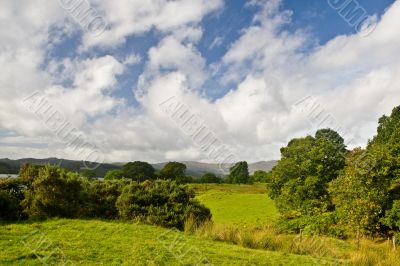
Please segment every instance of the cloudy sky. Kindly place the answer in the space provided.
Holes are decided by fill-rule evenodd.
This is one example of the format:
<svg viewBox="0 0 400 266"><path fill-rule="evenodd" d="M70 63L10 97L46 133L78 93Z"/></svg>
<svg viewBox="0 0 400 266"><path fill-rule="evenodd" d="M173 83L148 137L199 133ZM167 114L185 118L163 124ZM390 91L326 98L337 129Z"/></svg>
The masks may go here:
<svg viewBox="0 0 400 266"><path fill-rule="evenodd" d="M346 17L346 9L341 8L338 0L180 0L173 1L165 0L51 0L1 0L0 8L0 157L15 158L35 157L39 158L56 157L70 159L85 159L59 134L61 130L52 128L43 110L38 115L38 101L46 100L46 108L53 112L103 154L107 162L140 160L155 162L174 160L213 161L159 104L171 98L187 107L190 114L195 114L220 142L240 158L251 162L279 158L279 149L292 138L312 134L319 127L334 127L345 137L349 147L362 146L375 134L378 118L400 103L400 2L392 0L357 1L365 19L357 23ZM90 5L90 14L83 20L80 12Z"/></svg>

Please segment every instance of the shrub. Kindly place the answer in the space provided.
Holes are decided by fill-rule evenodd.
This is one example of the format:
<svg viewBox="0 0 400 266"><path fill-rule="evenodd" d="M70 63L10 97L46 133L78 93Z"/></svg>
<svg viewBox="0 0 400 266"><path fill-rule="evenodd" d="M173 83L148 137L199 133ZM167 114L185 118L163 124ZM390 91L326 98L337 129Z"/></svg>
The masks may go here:
<svg viewBox="0 0 400 266"><path fill-rule="evenodd" d="M82 183L76 174L68 173L65 170L55 166L46 166L39 170L39 176L33 180L32 187L26 191L25 198L22 203L24 208L24 212L33 218L60 217L73 218L83 216L83 212Z"/></svg>
<svg viewBox="0 0 400 266"><path fill-rule="evenodd" d="M23 210L20 204L24 197L24 193L25 187L20 179L8 178L6 179L0 179L0 220L17 220L25 218L25 216L22 211Z"/></svg>
<svg viewBox="0 0 400 266"><path fill-rule="evenodd" d="M41 169L44 169L45 166L41 165L29 164L26 164L22 165L19 172L19 176L23 182L29 185L32 183L35 178L37 178Z"/></svg>
<svg viewBox="0 0 400 266"><path fill-rule="evenodd" d="M114 181L94 181L88 180L84 182L85 200L85 215L89 217L93 217L109 219L114 219L118 217L118 211L116 207L116 202L122 191L123 187L127 181L120 180Z"/></svg>
<svg viewBox="0 0 400 266"><path fill-rule="evenodd" d="M111 170L107 172L104 178L106 180L110 180L123 179L125 175L123 171L121 169L117 169L115 170Z"/></svg>
<svg viewBox="0 0 400 266"><path fill-rule="evenodd" d="M184 186L180 186L174 181L146 181L140 184L132 183L126 186L117 201L116 205L121 217L125 219L130 219L142 221L166 227L174 227L183 231L185 221L192 216L197 223L201 223L211 218L210 210L203 206L198 201L194 199L194 191Z"/></svg>

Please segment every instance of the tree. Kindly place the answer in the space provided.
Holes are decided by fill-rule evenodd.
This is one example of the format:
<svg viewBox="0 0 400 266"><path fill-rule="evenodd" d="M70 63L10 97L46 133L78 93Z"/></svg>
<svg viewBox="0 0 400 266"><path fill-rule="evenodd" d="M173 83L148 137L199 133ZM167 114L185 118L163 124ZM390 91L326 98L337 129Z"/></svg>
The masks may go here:
<svg viewBox="0 0 400 266"><path fill-rule="evenodd" d="M96 173L92 170L86 169L82 171L81 170L80 175L83 177L94 179L96 178Z"/></svg>
<svg viewBox="0 0 400 266"><path fill-rule="evenodd" d="M123 171L124 170L118 169L116 170L111 170L107 172L104 178L106 180L112 180L121 179L125 177L125 175Z"/></svg>
<svg viewBox="0 0 400 266"><path fill-rule="evenodd" d="M185 164L177 162L169 162L160 170L159 175L161 179L171 180L175 180L179 183L187 183L188 178L185 176L186 166Z"/></svg>
<svg viewBox="0 0 400 266"><path fill-rule="evenodd" d="M242 161L237 163L230 168L230 173L228 177L228 182L234 184L247 184L251 183L250 177L249 176L248 165L246 161Z"/></svg>
<svg viewBox="0 0 400 266"><path fill-rule="evenodd" d="M0 174L10 174L12 173L12 169L10 165L6 163L2 162L0 162Z"/></svg>
<svg viewBox="0 0 400 266"><path fill-rule="evenodd" d="M269 183L269 173L261 170L256 170L252 176L251 175L251 180L254 182L258 182Z"/></svg>
<svg viewBox="0 0 400 266"><path fill-rule="evenodd" d="M221 183L221 179L214 174L212 173L205 173L205 175L204 173L200 179L200 183Z"/></svg>
<svg viewBox="0 0 400 266"><path fill-rule="evenodd" d="M124 173L124 177L140 182L147 180L154 180L155 178L155 171L153 167L153 166L146 162L134 161L136 162L131 162L124 165L122 169L123 173Z"/></svg>
<svg viewBox="0 0 400 266"><path fill-rule="evenodd" d="M330 129L323 129L316 132L315 137L309 136L291 140L286 147L281 148L281 159L273 169L270 175L271 180L269 193L272 198L276 200L277 207L284 217L292 218L307 215L318 215L327 211L332 211L333 207L327 191L328 183L339 175L339 172L344 168L346 151L343 138L337 133Z"/></svg>
<svg viewBox="0 0 400 266"><path fill-rule="evenodd" d="M330 184L329 191L336 206L336 211L338 214L340 223L344 225L349 232L354 231L366 234L377 233L386 233L388 227L394 230L400 230L396 226L394 219L397 215L399 206L397 202L400 198L400 107L395 107L390 116L383 116L379 119L379 123L376 136L368 143L366 150L356 149L348 156L345 170L339 177Z"/></svg>
<svg viewBox="0 0 400 266"><path fill-rule="evenodd" d="M382 226L380 220L384 213L385 205L388 199L388 191L390 180L384 178L384 172L380 171L385 167L384 165L388 155L384 150L368 150L368 159L371 155L377 160L382 162L378 164L369 165L369 160L364 163L358 162L361 160L366 160L367 157L363 155L364 150L357 148L350 153L347 158L347 164L343 172L339 175L337 179L332 181L329 186L329 190L332 200L335 205L335 210L339 219L339 224L343 226L348 232L369 233L374 233L379 231Z"/></svg>

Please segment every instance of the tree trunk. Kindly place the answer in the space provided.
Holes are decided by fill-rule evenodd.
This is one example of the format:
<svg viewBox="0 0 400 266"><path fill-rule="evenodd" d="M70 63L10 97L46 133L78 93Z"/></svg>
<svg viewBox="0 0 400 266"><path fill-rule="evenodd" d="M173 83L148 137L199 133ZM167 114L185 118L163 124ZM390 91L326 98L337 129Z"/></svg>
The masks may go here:
<svg viewBox="0 0 400 266"><path fill-rule="evenodd" d="M393 235L392 240L393 249L395 252L396 248L396 237L394 236Z"/></svg>

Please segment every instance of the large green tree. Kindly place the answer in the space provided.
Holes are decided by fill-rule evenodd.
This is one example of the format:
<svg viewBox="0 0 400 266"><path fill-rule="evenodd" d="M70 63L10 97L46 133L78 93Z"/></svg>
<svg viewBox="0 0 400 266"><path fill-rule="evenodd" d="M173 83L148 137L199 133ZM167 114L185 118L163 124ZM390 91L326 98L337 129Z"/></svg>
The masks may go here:
<svg viewBox="0 0 400 266"><path fill-rule="evenodd" d="M389 155L386 150L381 147L374 147L367 151L359 148L353 150L347 157L346 166L343 172L334 180L329 184L329 191L334 204L336 213L339 219L339 225L343 226L349 232L356 232L364 234L379 232L382 227L381 219L384 215L385 207L389 199L388 190L391 182L386 175L388 168L391 164Z"/></svg>
<svg viewBox="0 0 400 266"><path fill-rule="evenodd" d="M128 178L136 181L141 182L145 180L151 180L155 179L155 171L153 167L153 166L146 162L134 161L136 162L130 162L124 165L122 169L125 178Z"/></svg>
<svg viewBox="0 0 400 266"><path fill-rule="evenodd" d="M355 149L348 158L345 170L337 179L331 183L329 191L336 206L336 211L339 217L339 222L347 227L351 231L356 231L367 234L376 233L383 233L387 232L387 227L395 231L400 229L394 219L398 212L400 196L400 107L395 107L390 116L383 116L379 119L379 123L376 136L369 142L366 150Z"/></svg>
<svg viewBox="0 0 400 266"><path fill-rule="evenodd" d="M179 183L186 183L188 182L190 178L186 177L185 173L186 171L186 165L182 163L178 162L169 162L160 170L159 175L161 179L171 180L175 180Z"/></svg>
<svg viewBox="0 0 400 266"><path fill-rule="evenodd" d="M330 129L322 129L317 131L314 137L310 136L291 140L286 147L281 148L281 159L273 169L270 175L270 196L276 200L277 207L285 217L299 217L305 215L313 215L320 214L327 211L331 211L333 207L327 191L328 183L337 177L340 171L344 168L345 162L346 149L343 138L336 132Z"/></svg>
<svg viewBox="0 0 400 266"><path fill-rule="evenodd" d="M251 175L251 180L254 182L258 182L269 183L270 177L269 179L270 173L271 172L267 172L260 170L256 170L252 176Z"/></svg>
<svg viewBox="0 0 400 266"><path fill-rule="evenodd" d="M246 161L241 161L243 162L238 162L230 168L230 172L228 178L228 182L234 184L247 184L251 183L251 179L250 178L248 169L248 165Z"/></svg>

